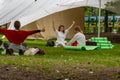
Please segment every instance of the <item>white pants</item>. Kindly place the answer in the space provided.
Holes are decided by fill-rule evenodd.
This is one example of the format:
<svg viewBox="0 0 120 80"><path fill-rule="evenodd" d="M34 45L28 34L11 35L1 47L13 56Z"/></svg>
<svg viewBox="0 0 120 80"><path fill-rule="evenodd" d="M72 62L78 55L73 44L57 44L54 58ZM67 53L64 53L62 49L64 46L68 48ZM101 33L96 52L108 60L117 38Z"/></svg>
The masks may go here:
<svg viewBox="0 0 120 80"><path fill-rule="evenodd" d="M67 42L68 41L64 41L64 42L65 43L61 42L56 41L55 46L56 47L61 46L65 46Z"/></svg>

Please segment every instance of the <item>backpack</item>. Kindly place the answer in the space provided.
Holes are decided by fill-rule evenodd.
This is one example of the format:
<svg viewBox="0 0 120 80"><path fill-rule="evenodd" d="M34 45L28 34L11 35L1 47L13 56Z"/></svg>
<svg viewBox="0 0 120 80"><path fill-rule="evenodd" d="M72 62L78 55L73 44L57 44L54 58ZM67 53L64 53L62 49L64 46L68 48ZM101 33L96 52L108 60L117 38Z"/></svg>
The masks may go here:
<svg viewBox="0 0 120 80"><path fill-rule="evenodd" d="M45 54L44 50L43 50L39 48L39 51L35 54L44 55L45 55Z"/></svg>
<svg viewBox="0 0 120 80"><path fill-rule="evenodd" d="M52 48L55 44L54 41L50 40L48 40L46 44L46 46L51 46Z"/></svg>
<svg viewBox="0 0 120 80"><path fill-rule="evenodd" d="M88 41L87 40L86 45L91 46L97 46L97 43L95 42Z"/></svg>

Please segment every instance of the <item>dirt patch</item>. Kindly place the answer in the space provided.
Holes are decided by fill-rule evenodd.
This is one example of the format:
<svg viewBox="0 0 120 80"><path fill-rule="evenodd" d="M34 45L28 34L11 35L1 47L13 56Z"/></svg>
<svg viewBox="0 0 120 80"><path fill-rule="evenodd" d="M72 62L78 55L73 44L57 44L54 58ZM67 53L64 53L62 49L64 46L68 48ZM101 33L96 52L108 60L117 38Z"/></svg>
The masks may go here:
<svg viewBox="0 0 120 80"><path fill-rule="evenodd" d="M93 69L94 68L91 68L83 66L82 67L80 66L74 66L68 67L68 66L60 68L61 67L54 67L54 66L47 68L35 66L34 67L24 66L20 65L22 66L10 65L3 65L1 66L0 67L0 80L120 80L120 69L119 67L115 68L103 68L97 67Z"/></svg>

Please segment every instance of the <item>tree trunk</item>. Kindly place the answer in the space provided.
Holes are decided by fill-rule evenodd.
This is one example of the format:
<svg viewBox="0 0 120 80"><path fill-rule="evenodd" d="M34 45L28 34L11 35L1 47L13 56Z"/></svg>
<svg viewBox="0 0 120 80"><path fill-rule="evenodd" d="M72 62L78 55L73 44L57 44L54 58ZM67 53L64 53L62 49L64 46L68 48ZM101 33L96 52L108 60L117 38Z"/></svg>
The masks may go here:
<svg viewBox="0 0 120 80"><path fill-rule="evenodd" d="M105 28L105 30L103 31L108 32L108 11L106 9L105 14L105 20L104 18L105 22L104 20L105 26L104 30Z"/></svg>

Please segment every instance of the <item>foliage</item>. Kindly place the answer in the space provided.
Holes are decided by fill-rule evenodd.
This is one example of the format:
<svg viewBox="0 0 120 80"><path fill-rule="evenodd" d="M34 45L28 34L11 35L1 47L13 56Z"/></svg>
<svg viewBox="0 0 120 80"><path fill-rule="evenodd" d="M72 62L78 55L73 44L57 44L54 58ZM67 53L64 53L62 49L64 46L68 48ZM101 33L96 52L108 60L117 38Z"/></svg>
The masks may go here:
<svg viewBox="0 0 120 80"><path fill-rule="evenodd" d="M85 12L85 16L98 16L99 15L99 11L98 13L99 9L98 8L92 7L84 7ZM103 8L101 11L101 16L104 16L105 14L105 10Z"/></svg>
<svg viewBox="0 0 120 80"><path fill-rule="evenodd" d="M115 0L111 2L108 2L106 5L106 9L110 11L115 13L120 14L120 10L118 8L120 7L119 3L120 5L120 0Z"/></svg>

